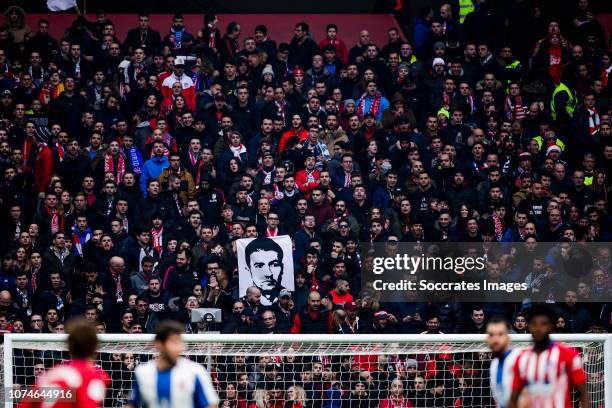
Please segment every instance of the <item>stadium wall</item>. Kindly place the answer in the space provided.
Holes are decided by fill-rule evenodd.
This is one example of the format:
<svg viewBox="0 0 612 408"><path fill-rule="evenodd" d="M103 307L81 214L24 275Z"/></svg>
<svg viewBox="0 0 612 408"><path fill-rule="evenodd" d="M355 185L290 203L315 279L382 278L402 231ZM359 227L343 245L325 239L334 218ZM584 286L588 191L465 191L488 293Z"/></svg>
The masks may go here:
<svg viewBox="0 0 612 408"><path fill-rule="evenodd" d="M392 14L345 14L341 15L331 14L311 14L307 15L297 14L219 14L219 28L223 34L226 25L231 21L237 21L242 27L241 39L253 34L256 25L263 24L267 26L270 38L278 42L288 42L291 38L296 22L305 21L310 25L312 34L317 42L324 38L326 25L333 22L339 25L339 35L350 47L358 41L358 34L361 29L369 29L372 40L379 45L387 42L387 29L393 27L399 27ZM61 38L65 28L70 26L75 16L74 14L62 13L28 14L27 19L28 24L36 31L37 19L46 18L50 20L50 32L56 38ZM119 40L124 40L128 30L137 27L137 16L133 14L109 14L108 18L115 24ZM172 14L151 14L151 26L163 35L167 34L172 23ZM203 14L184 14L186 28L195 35L202 26ZM95 15L88 14L87 18L91 21L95 20Z"/></svg>

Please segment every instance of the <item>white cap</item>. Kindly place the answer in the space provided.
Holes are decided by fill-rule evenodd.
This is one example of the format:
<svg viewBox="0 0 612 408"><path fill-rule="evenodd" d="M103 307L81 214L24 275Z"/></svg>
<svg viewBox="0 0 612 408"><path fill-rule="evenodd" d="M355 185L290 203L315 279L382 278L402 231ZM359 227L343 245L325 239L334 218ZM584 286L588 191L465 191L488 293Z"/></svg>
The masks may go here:
<svg viewBox="0 0 612 408"><path fill-rule="evenodd" d="M174 61L174 66L181 65L185 65L185 57L183 56L177 56Z"/></svg>
<svg viewBox="0 0 612 408"><path fill-rule="evenodd" d="M437 65L441 65L445 66L446 65L444 60L443 59L438 57L433 60L432 67L435 67Z"/></svg>
<svg viewBox="0 0 612 408"><path fill-rule="evenodd" d="M118 66L119 69L125 69L130 65L130 61L128 60L124 60L120 62Z"/></svg>

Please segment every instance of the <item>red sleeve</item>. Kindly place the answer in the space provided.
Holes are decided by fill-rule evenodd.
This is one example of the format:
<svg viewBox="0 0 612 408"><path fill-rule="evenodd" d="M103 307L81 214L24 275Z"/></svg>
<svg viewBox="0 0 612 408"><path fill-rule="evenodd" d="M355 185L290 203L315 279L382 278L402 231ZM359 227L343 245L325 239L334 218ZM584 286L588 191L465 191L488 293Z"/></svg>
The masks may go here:
<svg viewBox="0 0 612 408"><path fill-rule="evenodd" d="M53 173L53 159L51 149L46 146L41 152L38 157L35 164L35 182L37 191L40 192L45 191L48 187L51 177Z"/></svg>
<svg viewBox="0 0 612 408"><path fill-rule="evenodd" d="M300 319L299 314L296 314L294 318L293 325L291 329L291 333L294 334L300 334L301 332L301 323Z"/></svg>
<svg viewBox="0 0 612 408"><path fill-rule="evenodd" d="M570 348L564 348L564 358L570 380L573 385L584 384L587 380L581 356L574 350Z"/></svg>
<svg viewBox="0 0 612 408"><path fill-rule="evenodd" d="M162 82L161 90L162 96L165 98L171 98L172 94L172 88L170 87L164 86ZM165 78L164 79L165 81Z"/></svg>
<svg viewBox="0 0 612 408"><path fill-rule="evenodd" d="M279 140L278 151L279 155L283 153L286 143L289 137L289 132L284 132L286 133L282 134L280 141Z"/></svg>
<svg viewBox="0 0 612 408"><path fill-rule="evenodd" d="M165 290L166 290L167 280L169 276L170 271L175 268L172 267L171 265L165 272L162 284L162 289Z"/></svg>
<svg viewBox="0 0 612 408"><path fill-rule="evenodd" d="M171 89L169 95L166 95L163 90L163 83L166 78L172 74L168 72L162 72L162 73L158 75L158 87L164 97L164 98L170 95L171 95Z"/></svg>
<svg viewBox="0 0 612 408"><path fill-rule="evenodd" d="M308 195L310 194L310 189L308 186L309 183L306 183L306 178L305 173L302 169L295 174L295 181L299 189L303 194Z"/></svg>
<svg viewBox="0 0 612 408"><path fill-rule="evenodd" d="M521 375L520 364L520 362L524 355L524 353L521 353L515 360L513 370L513 375L512 390L515 391L520 391L524 387L524 383L523 379Z"/></svg>
<svg viewBox="0 0 612 408"><path fill-rule="evenodd" d="M196 102L195 87L194 88L193 86L186 89L184 89L182 93L186 100L186 103L189 110L193 112L195 111Z"/></svg>

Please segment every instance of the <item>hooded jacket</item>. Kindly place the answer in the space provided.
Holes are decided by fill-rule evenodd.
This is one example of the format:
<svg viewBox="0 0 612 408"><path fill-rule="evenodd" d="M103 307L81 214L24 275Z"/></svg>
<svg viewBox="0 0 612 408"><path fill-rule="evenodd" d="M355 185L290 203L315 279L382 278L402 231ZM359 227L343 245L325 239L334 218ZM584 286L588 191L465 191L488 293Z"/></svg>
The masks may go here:
<svg viewBox="0 0 612 408"><path fill-rule="evenodd" d="M147 192L147 185L150 179L158 179L161 174L165 168L169 167L169 159L165 156L157 157L159 156L154 156L145 162L143 166L140 183L141 184L141 188L146 198Z"/></svg>

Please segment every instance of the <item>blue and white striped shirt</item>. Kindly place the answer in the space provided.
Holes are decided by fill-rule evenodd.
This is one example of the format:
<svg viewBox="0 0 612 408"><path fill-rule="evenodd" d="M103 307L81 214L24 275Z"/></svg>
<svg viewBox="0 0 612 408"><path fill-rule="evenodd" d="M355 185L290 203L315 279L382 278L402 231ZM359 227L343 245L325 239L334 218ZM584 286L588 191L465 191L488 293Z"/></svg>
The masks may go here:
<svg viewBox="0 0 612 408"><path fill-rule="evenodd" d="M148 408L205 408L219 404L219 398L214 388L210 375L201 365L184 358L179 358L173 368L165 370L159 370L156 361L150 361L138 367L135 371L134 387L130 399L130 403L135 406L144 406Z"/></svg>

